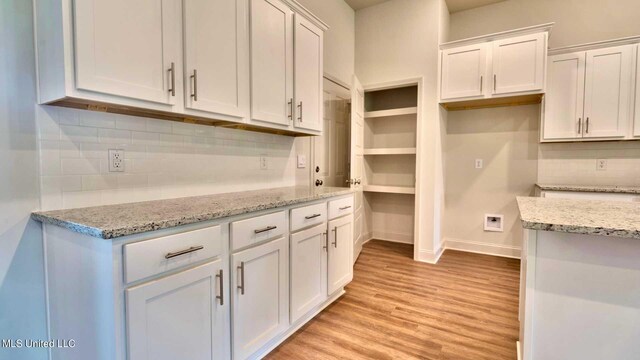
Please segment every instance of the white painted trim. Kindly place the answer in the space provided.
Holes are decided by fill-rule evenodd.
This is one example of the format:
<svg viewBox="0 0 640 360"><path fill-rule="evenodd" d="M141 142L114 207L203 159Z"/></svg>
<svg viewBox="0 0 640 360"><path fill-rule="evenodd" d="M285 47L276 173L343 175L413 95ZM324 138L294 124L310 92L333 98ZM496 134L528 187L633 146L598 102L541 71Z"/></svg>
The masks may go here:
<svg viewBox="0 0 640 360"><path fill-rule="evenodd" d="M413 259L416 261L432 264L436 265L443 253L444 253L445 249L444 247L440 247L439 250L435 251L429 250L420 250L419 249L417 258Z"/></svg>
<svg viewBox="0 0 640 360"><path fill-rule="evenodd" d="M327 31L330 27L318 17L297 1L295 0L284 0L290 8L301 15L302 15L317 26L321 28L323 31Z"/></svg>
<svg viewBox="0 0 640 360"><path fill-rule="evenodd" d="M393 233L375 231L374 229L372 233L373 235L373 239L399 243L409 244L414 245L414 238L413 234Z"/></svg>
<svg viewBox="0 0 640 360"><path fill-rule="evenodd" d="M520 341L516 341L517 358L517 360L522 360L521 349Z"/></svg>
<svg viewBox="0 0 640 360"><path fill-rule="evenodd" d="M455 47L493 41L506 38L542 32L549 32L554 25L554 22L553 22L543 24L527 27L516 29L500 32L458 40L440 44L440 49L442 50Z"/></svg>
<svg viewBox="0 0 640 360"><path fill-rule="evenodd" d="M393 81L378 83L363 85L365 92L385 90L404 87L413 86L421 86L423 81L423 77L419 76L415 76L417 77L412 77L404 79ZM420 106L417 107L420 108Z"/></svg>
<svg viewBox="0 0 640 360"><path fill-rule="evenodd" d="M625 45L640 43L640 35L636 36L633 36L609 40L586 43L574 45L551 49L548 50L548 55L555 55L567 53L577 52L609 47Z"/></svg>
<svg viewBox="0 0 640 360"><path fill-rule="evenodd" d="M521 248L516 246L495 244L451 238L444 238L444 248L454 250L475 253L495 256L520 259Z"/></svg>
<svg viewBox="0 0 640 360"><path fill-rule="evenodd" d="M349 91L351 90L350 85L344 82L338 78L337 77L325 72L323 75L323 78L339 86L340 86Z"/></svg>

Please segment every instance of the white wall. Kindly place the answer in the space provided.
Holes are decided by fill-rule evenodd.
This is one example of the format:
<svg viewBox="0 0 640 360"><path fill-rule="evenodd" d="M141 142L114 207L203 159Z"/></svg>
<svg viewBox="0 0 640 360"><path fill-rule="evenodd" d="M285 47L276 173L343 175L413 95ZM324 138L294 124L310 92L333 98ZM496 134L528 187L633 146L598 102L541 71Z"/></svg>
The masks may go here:
<svg viewBox="0 0 640 360"><path fill-rule="evenodd" d="M35 114L35 73L31 1L17 0L3 0L0 4L0 40L2 55L0 59L0 162L1 166L0 175L0 339L46 339L42 236L40 225L30 219L30 213L39 207L37 152ZM12 349L0 348L0 358L16 360L25 359L46 359L46 349Z"/></svg>
<svg viewBox="0 0 640 360"><path fill-rule="evenodd" d="M424 260L431 260L437 255L440 236L440 202L443 195L441 176L441 154L439 110L436 99L437 91L437 77L438 45L447 12L443 10L444 0L394 0L356 11L356 74L364 85L380 83L418 77L423 77L421 124L418 136L422 147L418 159L419 165L418 182L418 200L420 211L418 241L419 257Z"/></svg>
<svg viewBox="0 0 640 360"><path fill-rule="evenodd" d="M634 0L617 0L613 1L591 0L510 0L491 5L451 14L451 23L450 36L453 40L517 28L549 22L555 22L550 39L550 48L635 35L640 35L640 23L637 18L640 13L640 1Z"/></svg>

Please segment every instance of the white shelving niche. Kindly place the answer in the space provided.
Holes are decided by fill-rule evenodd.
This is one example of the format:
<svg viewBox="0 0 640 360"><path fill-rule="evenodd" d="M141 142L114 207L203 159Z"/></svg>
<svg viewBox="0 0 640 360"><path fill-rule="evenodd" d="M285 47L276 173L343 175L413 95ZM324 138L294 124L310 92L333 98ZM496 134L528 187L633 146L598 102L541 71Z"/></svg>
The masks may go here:
<svg viewBox="0 0 640 360"><path fill-rule="evenodd" d="M417 136L419 113L418 104L419 94L418 83L406 83L402 85L365 87L364 146L363 152L364 156L363 182L364 200L367 218L367 232L370 238L413 244L415 231L416 194L416 159L418 151Z"/></svg>

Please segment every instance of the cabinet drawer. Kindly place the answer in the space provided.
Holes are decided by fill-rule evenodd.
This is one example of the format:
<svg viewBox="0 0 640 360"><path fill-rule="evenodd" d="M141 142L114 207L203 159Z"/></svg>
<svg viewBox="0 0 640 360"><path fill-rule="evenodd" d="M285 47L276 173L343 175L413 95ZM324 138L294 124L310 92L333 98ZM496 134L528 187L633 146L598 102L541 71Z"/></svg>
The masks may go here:
<svg viewBox="0 0 640 360"><path fill-rule="evenodd" d="M285 234L287 226L285 212L282 211L252 218L231 223L231 246L232 250L238 249L276 237Z"/></svg>
<svg viewBox="0 0 640 360"><path fill-rule="evenodd" d="M124 266L125 282L129 283L158 274L205 260L222 254L224 250L221 234L221 226L216 226L129 244L124 246Z"/></svg>
<svg viewBox="0 0 640 360"><path fill-rule="evenodd" d="M353 196L348 197L330 201L328 206L329 210L329 219L333 219L345 215L353 213Z"/></svg>
<svg viewBox="0 0 640 360"><path fill-rule="evenodd" d="M291 210L291 231L295 231L313 225L320 224L326 221L327 217L327 203L321 203L319 204L311 205Z"/></svg>

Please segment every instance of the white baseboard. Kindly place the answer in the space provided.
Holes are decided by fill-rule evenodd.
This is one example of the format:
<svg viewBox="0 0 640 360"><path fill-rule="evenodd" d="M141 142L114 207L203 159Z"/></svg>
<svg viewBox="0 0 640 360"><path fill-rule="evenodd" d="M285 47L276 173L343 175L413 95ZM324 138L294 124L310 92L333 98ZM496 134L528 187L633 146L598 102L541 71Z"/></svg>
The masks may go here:
<svg viewBox="0 0 640 360"><path fill-rule="evenodd" d="M393 233L381 232L373 230L372 237L374 239L387 241L408 244L414 244L414 239L413 234Z"/></svg>
<svg viewBox="0 0 640 360"><path fill-rule="evenodd" d="M444 247L441 247L437 250L420 250L418 253L418 258L414 260L427 263L432 264L436 264L439 260L445 249Z"/></svg>
<svg viewBox="0 0 640 360"><path fill-rule="evenodd" d="M516 341L517 355L517 360L522 360L521 351L521 346L519 341Z"/></svg>
<svg viewBox="0 0 640 360"><path fill-rule="evenodd" d="M520 259L521 248L515 246L494 244L464 240L461 239L445 238L443 247L447 249L462 251L475 253L496 256Z"/></svg>

